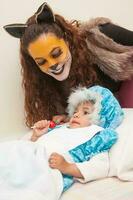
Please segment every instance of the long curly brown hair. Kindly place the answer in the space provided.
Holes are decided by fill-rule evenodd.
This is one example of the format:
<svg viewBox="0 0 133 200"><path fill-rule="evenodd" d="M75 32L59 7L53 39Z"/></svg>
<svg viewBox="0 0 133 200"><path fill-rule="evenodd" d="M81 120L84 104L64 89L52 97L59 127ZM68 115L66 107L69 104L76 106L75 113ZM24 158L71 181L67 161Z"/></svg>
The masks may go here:
<svg viewBox="0 0 133 200"><path fill-rule="evenodd" d="M25 94L25 100L26 122L27 126L31 126L37 121L41 119L51 119L55 115L60 114L64 114L67 104L67 99L70 93L72 88L80 85L83 86L90 86L96 83L97 77L96 73L92 65L92 61L93 59L92 55L88 53L88 51L85 40L85 36L80 36L78 29L79 24L67 21L62 17L58 15L55 15L56 22L49 24L43 23L39 24L35 22L35 16L32 16L27 22L28 27L27 27L25 32L23 36L20 41L21 44L20 49L22 69L23 82L22 83L24 88ZM36 64L35 62L29 54L27 49L29 44L38 38L42 33L51 33L55 34L58 38L62 38L69 44L69 48L72 56L72 64L69 77L64 81L58 81L50 76L42 72Z"/></svg>

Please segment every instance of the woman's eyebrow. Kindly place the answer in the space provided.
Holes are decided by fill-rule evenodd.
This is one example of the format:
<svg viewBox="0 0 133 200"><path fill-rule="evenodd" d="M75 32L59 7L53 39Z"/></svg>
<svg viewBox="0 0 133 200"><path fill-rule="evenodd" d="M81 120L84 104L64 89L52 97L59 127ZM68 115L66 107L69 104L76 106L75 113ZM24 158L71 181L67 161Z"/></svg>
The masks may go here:
<svg viewBox="0 0 133 200"><path fill-rule="evenodd" d="M35 60L45 59L43 57L36 57Z"/></svg>

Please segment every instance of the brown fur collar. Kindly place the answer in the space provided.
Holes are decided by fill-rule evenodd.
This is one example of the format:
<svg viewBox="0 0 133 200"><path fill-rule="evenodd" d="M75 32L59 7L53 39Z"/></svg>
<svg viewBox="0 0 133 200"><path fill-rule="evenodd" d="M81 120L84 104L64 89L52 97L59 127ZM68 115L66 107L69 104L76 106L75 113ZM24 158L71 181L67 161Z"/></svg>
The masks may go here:
<svg viewBox="0 0 133 200"><path fill-rule="evenodd" d="M97 19L92 19L89 21L80 25L80 27L79 31L81 35L86 35L86 40L89 51L94 55L94 63L98 65L102 71L113 79L116 80L120 80L131 79L133 76L133 46L124 46L119 44L115 42L100 31L98 25L100 25L106 23L110 23L112 22L108 19L104 18L95 18Z"/></svg>

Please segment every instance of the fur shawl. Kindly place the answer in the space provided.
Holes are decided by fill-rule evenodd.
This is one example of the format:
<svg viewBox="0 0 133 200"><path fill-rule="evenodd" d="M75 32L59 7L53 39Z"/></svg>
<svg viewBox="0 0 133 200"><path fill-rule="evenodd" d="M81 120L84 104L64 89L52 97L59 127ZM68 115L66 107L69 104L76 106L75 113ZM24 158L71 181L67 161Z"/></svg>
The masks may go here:
<svg viewBox="0 0 133 200"><path fill-rule="evenodd" d="M91 52L94 57L94 63L97 64L102 71L114 80L119 81L117 80L122 80L131 79L133 76L133 46L124 46L115 42L100 31L99 26L100 25L107 23L112 23L109 19L105 18L97 18L89 21L85 23L82 23L79 27L79 31L81 35L85 35L86 37L86 41L89 51L90 52Z"/></svg>

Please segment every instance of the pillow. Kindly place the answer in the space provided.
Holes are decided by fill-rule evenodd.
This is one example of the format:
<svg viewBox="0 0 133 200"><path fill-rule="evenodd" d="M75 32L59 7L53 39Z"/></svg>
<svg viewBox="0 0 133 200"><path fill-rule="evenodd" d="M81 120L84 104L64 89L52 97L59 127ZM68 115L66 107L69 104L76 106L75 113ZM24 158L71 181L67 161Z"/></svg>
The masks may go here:
<svg viewBox="0 0 133 200"><path fill-rule="evenodd" d="M123 109L125 114L125 117L122 123L116 130L118 134L118 140L116 144L111 148L110 153L110 162L112 167L115 171L114 175L116 173L119 179L125 180L128 181L133 181L133 109Z"/></svg>

